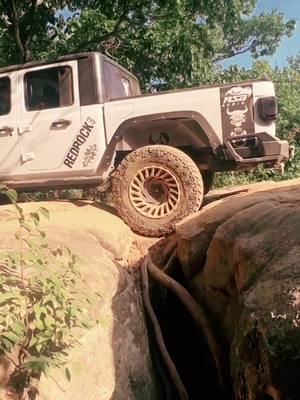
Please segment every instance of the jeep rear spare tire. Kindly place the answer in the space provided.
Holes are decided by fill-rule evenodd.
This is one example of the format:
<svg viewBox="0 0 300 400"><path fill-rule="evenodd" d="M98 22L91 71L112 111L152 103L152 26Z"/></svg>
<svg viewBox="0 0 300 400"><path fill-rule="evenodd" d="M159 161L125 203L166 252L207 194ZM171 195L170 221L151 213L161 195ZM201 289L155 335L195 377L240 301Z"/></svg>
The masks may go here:
<svg viewBox="0 0 300 400"><path fill-rule="evenodd" d="M124 158L116 170L112 183L112 189L116 209L123 220L137 233L148 236L159 237L172 232L176 223L189 214L199 210L203 197L203 183L201 174L196 165L185 153L173 147L161 145L154 145L140 148L132 152Z"/></svg>

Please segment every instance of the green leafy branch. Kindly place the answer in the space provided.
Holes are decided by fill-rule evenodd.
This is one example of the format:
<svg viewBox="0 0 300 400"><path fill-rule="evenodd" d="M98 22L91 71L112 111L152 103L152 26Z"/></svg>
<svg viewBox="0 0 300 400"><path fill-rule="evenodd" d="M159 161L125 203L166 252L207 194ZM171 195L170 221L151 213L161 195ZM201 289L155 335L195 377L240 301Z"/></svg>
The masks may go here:
<svg viewBox="0 0 300 400"><path fill-rule="evenodd" d="M74 334L74 328L89 328L88 315L93 299L85 295L84 286L78 267L78 258L65 246L54 249L49 246L46 233L41 229L41 218L49 219L49 213L46 208L42 207L26 216L23 209L17 202L16 192L0 185L0 193L8 196L13 206L13 212L18 222L18 228L15 235L18 245L17 251L10 251L0 255L0 349L3 359L8 360L7 369L7 377L0 384L9 390L15 391L17 398L23 398L25 391L30 398L35 398L37 392L31 383L40 377L42 373L46 374L50 366L62 367L65 363L68 349L77 343ZM70 380L70 371L65 369L66 377Z"/></svg>

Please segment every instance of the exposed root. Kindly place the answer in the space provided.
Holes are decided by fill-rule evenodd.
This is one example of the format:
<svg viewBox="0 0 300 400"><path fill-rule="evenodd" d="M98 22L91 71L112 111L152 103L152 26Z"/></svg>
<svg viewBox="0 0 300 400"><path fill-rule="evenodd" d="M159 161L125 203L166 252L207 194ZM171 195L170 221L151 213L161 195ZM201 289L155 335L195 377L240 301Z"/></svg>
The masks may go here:
<svg viewBox="0 0 300 400"><path fill-rule="evenodd" d="M171 358L166 347L158 321L151 304L149 294L148 271L148 266L147 262L148 258L146 258L141 268L142 277L143 293L143 299L145 308L150 319L153 325L154 332L155 336L161 355L166 366L169 372L171 378L178 392L180 400L189 400L189 396L179 375L177 371L176 367Z"/></svg>
<svg viewBox="0 0 300 400"><path fill-rule="evenodd" d="M171 386L171 381L170 383L168 376L167 378L166 372L161 363L161 356L157 347L154 347L152 351L153 359L154 361L155 369L158 373L158 374L161 379L164 391L164 400L172 400L173 398L173 386Z"/></svg>
<svg viewBox="0 0 300 400"><path fill-rule="evenodd" d="M208 320L204 311L186 289L180 284L158 268L153 262L150 256L148 254L143 264L142 272L145 276L146 266L151 276L167 288L175 293L185 306L197 325L203 333L207 340L208 345L213 356L217 371L221 389L224 389L224 382L222 370L221 355L221 350Z"/></svg>
<svg viewBox="0 0 300 400"><path fill-rule="evenodd" d="M165 274L170 275L171 275L174 270L174 260L176 259L177 255L177 248L175 248L172 253L165 266L162 270Z"/></svg>

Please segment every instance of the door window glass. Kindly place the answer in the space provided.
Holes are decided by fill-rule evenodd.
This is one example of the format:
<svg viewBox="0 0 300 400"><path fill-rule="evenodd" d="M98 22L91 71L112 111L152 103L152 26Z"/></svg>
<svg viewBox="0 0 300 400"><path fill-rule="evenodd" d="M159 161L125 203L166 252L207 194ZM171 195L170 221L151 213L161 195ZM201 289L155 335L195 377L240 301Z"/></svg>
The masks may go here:
<svg viewBox="0 0 300 400"><path fill-rule="evenodd" d="M119 98L130 96L132 93L131 87L130 80L126 78L121 70L113 65L105 61L104 66L104 72L108 98L109 100Z"/></svg>
<svg viewBox="0 0 300 400"><path fill-rule="evenodd" d="M0 78L0 116L6 115L9 114L11 107L11 88L10 79L7 77L3 77L5 78Z"/></svg>
<svg viewBox="0 0 300 400"><path fill-rule="evenodd" d="M70 67L57 67L55 68L44 69L26 73L24 77L25 89L25 105L27 111L39 110L69 106L73 104L73 90L72 71Z"/></svg>

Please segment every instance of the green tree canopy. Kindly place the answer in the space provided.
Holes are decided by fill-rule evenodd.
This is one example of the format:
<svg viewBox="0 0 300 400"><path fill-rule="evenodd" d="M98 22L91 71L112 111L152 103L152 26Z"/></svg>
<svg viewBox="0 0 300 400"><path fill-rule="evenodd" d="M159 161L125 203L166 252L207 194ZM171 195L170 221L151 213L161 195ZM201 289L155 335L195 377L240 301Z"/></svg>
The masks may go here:
<svg viewBox="0 0 300 400"><path fill-rule="evenodd" d="M251 15L258 0L160 0L64 0L0 0L0 36L1 40L0 51L2 64L8 64L40 58L48 58L67 53L97 50L107 54L134 72L146 87L152 81L163 82L169 87L182 87L205 82L211 79L216 62L240 53L251 52L254 57L273 54L284 35L291 36L295 24L294 20L284 21L284 17L278 10L256 16ZM76 18L67 19L64 13L58 12L67 6L72 13L77 11Z"/></svg>

